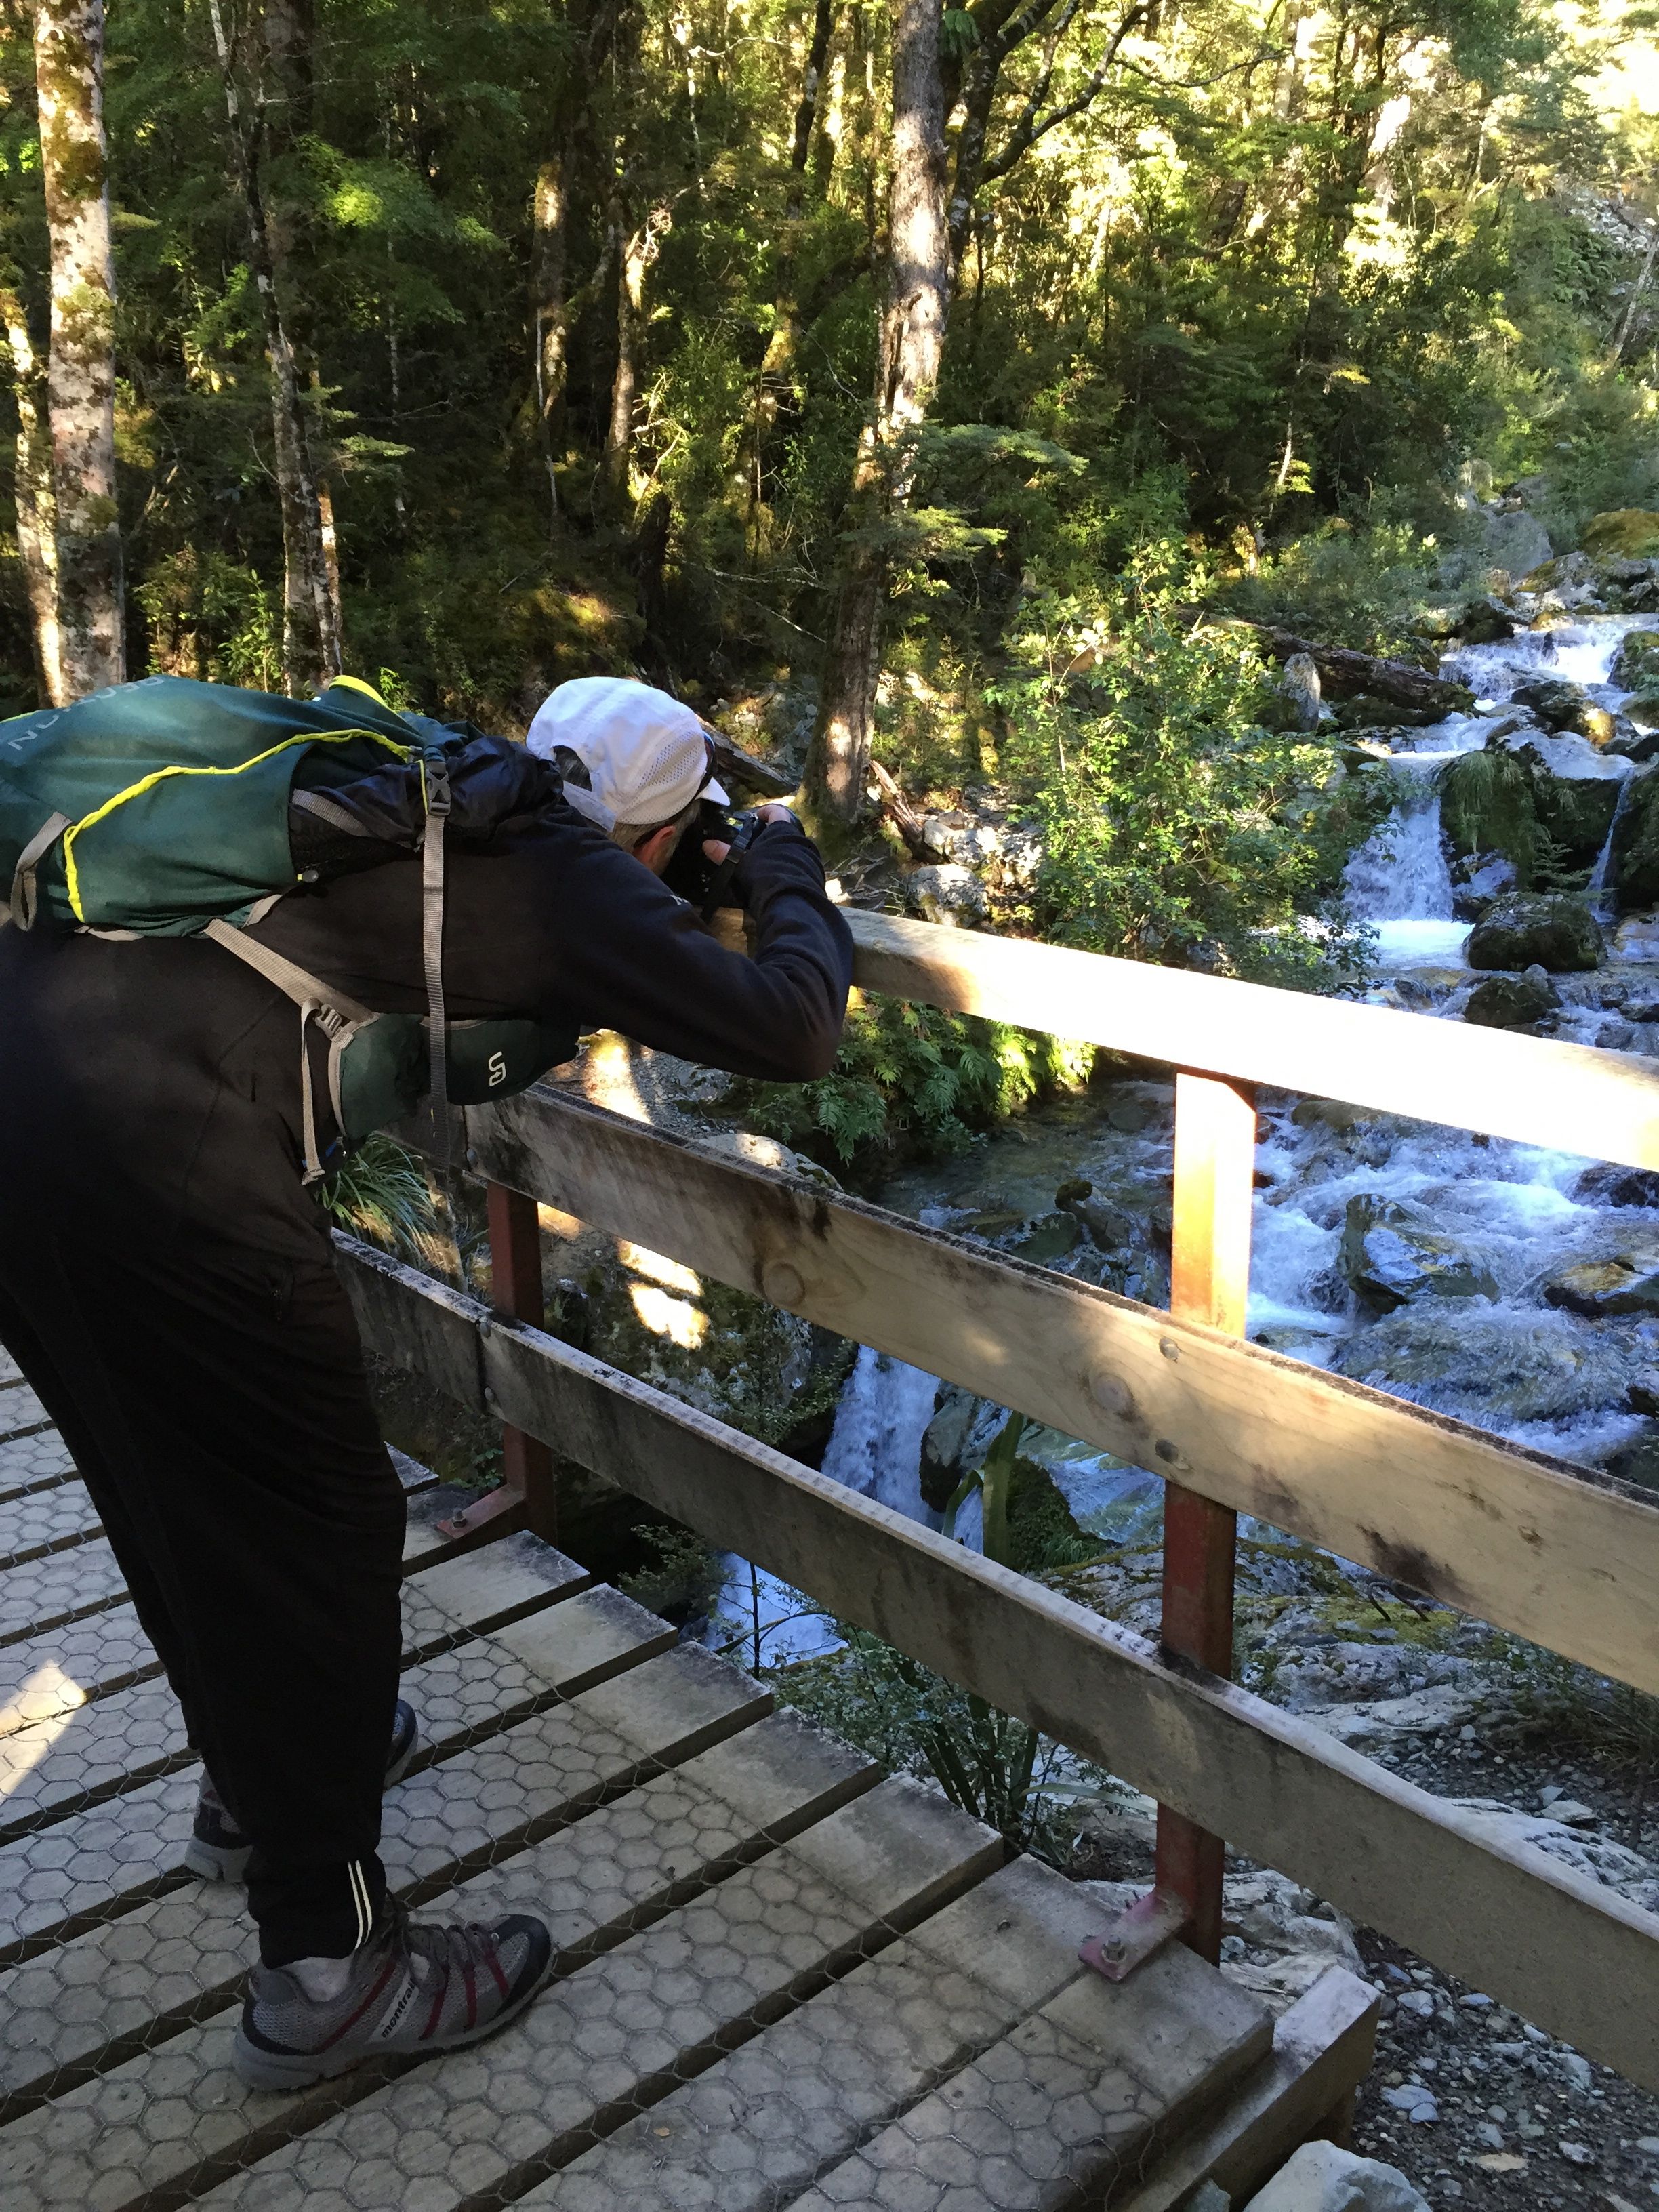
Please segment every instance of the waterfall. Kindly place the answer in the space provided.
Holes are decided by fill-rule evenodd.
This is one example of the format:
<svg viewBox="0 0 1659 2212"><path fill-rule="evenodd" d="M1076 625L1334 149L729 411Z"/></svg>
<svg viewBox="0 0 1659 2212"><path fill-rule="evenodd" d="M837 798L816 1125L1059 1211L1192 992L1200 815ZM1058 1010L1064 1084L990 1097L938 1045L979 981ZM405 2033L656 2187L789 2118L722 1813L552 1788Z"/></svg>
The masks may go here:
<svg viewBox="0 0 1659 2212"><path fill-rule="evenodd" d="M1443 850L1440 802L1432 787L1413 791L1403 797L1386 821L1349 863L1346 880L1355 910L1363 919L1375 922L1406 921L1449 921L1452 915L1452 884Z"/></svg>
<svg viewBox="0 0 1659 2212"><path fill-rule="evenodd" d="M821 1472L859 1492L916 1519L923 1516L918 1476L922 1435L933 1414L938 1378L866 1346L861 1348L840 1400Z"/></svg>

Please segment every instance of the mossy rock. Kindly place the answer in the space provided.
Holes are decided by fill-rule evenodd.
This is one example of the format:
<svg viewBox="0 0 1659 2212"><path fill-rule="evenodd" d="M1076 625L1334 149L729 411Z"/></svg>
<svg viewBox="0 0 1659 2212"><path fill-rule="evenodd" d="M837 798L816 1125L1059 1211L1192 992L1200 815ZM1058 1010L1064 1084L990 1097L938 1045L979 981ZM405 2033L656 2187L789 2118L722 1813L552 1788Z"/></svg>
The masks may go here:
<svg viewBox="0 0 1659 2212"><path fill-rule="evenodd" d="M1497 900L1471 932L1464 953L1470 968L1483 970L1522 971L1536 964L1551 972L1591 971L1600 965L1606 951L1601 929L1584 902L1566 896L1511 892Z"/></svg>
<svg viewBox="0 0 1659 2212"><path fill-rule="evenodd" d="M1460 756L1442 770L1438 780L1443 827L1455 853L1464 859L1478 854L1502 853L1515 866L1518 887L1529 888L1538 860L1538 823L1534 776L1528 763L1507 750L1495 747Z"/></svg>
<svg viewBox="0 0 1659 2212"><path fill-rule="evenodd" d="M1659 630L1633 630L1627 634L1610 671L1610 681L1622 690L1634 691L1643 688L1644 682L1659 679Z"/></svg>
<svg viewBox="0 0 1659 2212"><path fill-rule="evenodd" d="M1645 774L1632 787L1628 801L1614 828L1609 878L1614 902L1620 912L1649 908L1659 902L1659 778Z"/></svg>
<svg viewBox="0 0 1659 2212"><path fill-rule="evenodd" d="M1522 975L1490 975L1474 988L1464 1009L1463 1018L1467 1024L1504 1029L1525 1029L1539 1022L1559 1003L1559 996L1547 978L1536 970Z"/></svg>
<svg viewBox="0 0 1659 2212"><path fill-rule="evenodd" d="M1589 868L1605 844L1623 786L1616 777L1568 777L1539 776L1535 784L1538 823L1557 847L1561 862L1569 868Z"/></svg>
<svg viewBox="0 0 1659 2212"><path fill-rule="evenodd" d="M1644 559L1659 555L1659 513L1636 507L1608 511L1593 518L1583 532L1583 550L1600 560L1617 558Z"/></svg>

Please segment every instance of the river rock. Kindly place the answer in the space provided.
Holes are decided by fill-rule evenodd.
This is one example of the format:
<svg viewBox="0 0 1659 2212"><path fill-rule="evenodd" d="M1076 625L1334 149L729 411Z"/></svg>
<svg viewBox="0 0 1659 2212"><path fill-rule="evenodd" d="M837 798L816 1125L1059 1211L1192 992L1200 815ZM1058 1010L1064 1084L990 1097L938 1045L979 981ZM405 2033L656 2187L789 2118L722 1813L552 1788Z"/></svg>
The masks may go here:
<svg viewBox="0 0 1659 2212"><path fill-rule="evenodd" d="M1659 1208L1659 1171L1647 1170L1611 1162L1599 1163L1583 1171L1569 1193L1574 1202L1603 1207L1636 1207ZM1634 1011L1633 1005L1626 1009L1632 1020L1645 1020L1659 1018L1659 1012Z"/></svg>
<svg viewBox="0 0 1659 2212"><path fill-rule="evenodd" d="M1511 696L1515 704L1527 708L1552 732L1575 731L1595 741L1591 731L1601 729L1602 722L1593 719L1600 715L1606 723L1606 737L1613 735L1612 717L1595 706L1582 686L1558 678L1544 678L1519 686Z"/></svg>
<svg viewBox="0 0 1659 2212"><path fill-rule="evenodd" d="M1306 2143L1296 2152L1264 2190L1248 2201L1247 2212L1431 2212L1429 2203L1399 2169L1356 2154L1328 2141Z"/></svg>
<svg viewBox="0 0 1659 2212"><path fill-rule="evenodd" d="M1645 1270L1626 1255L1607 1260L1583 1262L1566 1269L1545 1284L1543 1294L1546 1304L1596 1320L1629 1315L1659 1315L1659 1273Z"/></svg>
<svg viewBox="0 0 1659 2212"><path fill-rule="evenodd" d="M1322 711L1322 687L1317 667L1310 653L1300 653L1291 655L1283 665L1277 684L1278 693L1285 703L1285 717L1291 727L1311 732L1318 728Z"/></svg>
<svg viewBox="0 0 1659 2212"><path fill-rule="evenodd" d="M1607 511L1593 518L1582 532L1583 552L1603 562L1617 559L1645 559L1659 556L1659 513L1636 508Z"/></svg>
<svg viewBox="0 0 1659 2212"><path fill-rule="evenodd" d="M1596 969L1604 957L1603 934L1586 904L1568 896L1514 892L1498 899L1471 932L1464 954L1470 967L1477 969L1520 971L1537 964L1552 972L1577 972Z"/></svg>
<svg viewBox="0 0 1659 2212"><path fill-rule="evenodd" d="M1457 626L1459 634L1466 643L1484 644L1504 641L1513 635L1521 625L1517 611L1493 595L1489 594L1470 600L1463 610Z"/></svg>
<svg viewBox="0 0 1659 2212"><path fill-rule="evenodd" d="M986 885L971 868L957 863L915 867L905 882L908 902L930 922L951 927L972 927L984 918L987 908Z"/></svg>
<svg viewBox="0 0 1659 2212"><path fill-rule="evenodd" d="M1536 781L1536 810L1540 825L1559 850L1562 864L1574 868L1591 868L1605 843L1615 814L1625 779L1623 775L1556 774L1540 774ZM1570 744L1587 753L1577 737L1553 739L1553 749L1558 750Z"/></svg>
<svg viewBox="0 0 1659 2212"><path fill-rule="evenodd" d="M1522 975L1492 975L1475 986L1465 1006L1462 1018L1466 1023L1502 1029L1528 1029L1560 1004L1559 996L1542 969L1535 966Z"/></svg>
<svg viewBox="0 0 1659 2212"><path fill-rule="evenodd" d="M1604 1462L1605 1472L1614 1478L1649 1491L1659 1491L1659 1425L1651 1425L1640 1434L1618 1447ZM1636 1386L1632 1386L1632 1396L1636 1395Z"/></svg>
<svg viewBox="0 0 1659 2212"><path fill-rule="evenodd" d="M1639 775L1630 788L1627 801L1614 825L1607 881L1616 906L1621 913L1659 904L1659 777L1650 771Z"/></svg>
<svg viewBox="0 0 1659 2212"><path fill-rule="evenodd" d="M1636 690L1649 678L1659 680L1659 631L1646 629L1628 632L1610 671L1610 682L1625 690Z"/></svg>
<svg viewBox="0 0 1659 2212"><path fill-rule="evenodd" d="M1454 1240L1434 1231L1419 1209L1369 1193L1348 1200L1338 1261L1342 1274L1363 1304L1384 1314L1413 1300L1425 1297L1497 1298L1496 1279Z"/></svg>

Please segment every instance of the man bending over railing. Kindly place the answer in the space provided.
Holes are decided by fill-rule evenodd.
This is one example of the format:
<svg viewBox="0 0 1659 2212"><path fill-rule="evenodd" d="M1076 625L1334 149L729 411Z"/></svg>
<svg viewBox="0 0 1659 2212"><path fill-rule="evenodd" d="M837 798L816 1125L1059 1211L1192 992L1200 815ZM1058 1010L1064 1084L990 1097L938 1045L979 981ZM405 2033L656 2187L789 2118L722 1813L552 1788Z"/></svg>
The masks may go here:
<svg viewBox="0 0 1659 2212"><path fill-rule="evenodd" d="M261 1948L235 2044L238 2069L256 2087L299 2087L374 2055L432 2052L477 2040L529 2002L549 1971L550 1933L526 1915L482 1928L410 1924L389 1900L378 1850L382 1790L415 1752L416 1717L397 1699L404 1497L380 1436L356 1329L309 1186L356 1139L433 1091L434 1105L503 1096L574 1051L580 1030L609 1024L650 1047L761 1079L811 1079L830 1068L844 1015L852 948L813 846L783 808L763 808L731 877L754 930L753 960L725 950L660 878L706 797L723 800L697 718L659 690L604 678L562 686L536 718L528 750L398 714L349 681L307 704L166 679L123 688L0 730L0 848L13 898L0 942L0 1089L11 1144L0 1195L0 1333L71 1449L205 1766L188 1863L205 1876L245 1880Z"/></svg>

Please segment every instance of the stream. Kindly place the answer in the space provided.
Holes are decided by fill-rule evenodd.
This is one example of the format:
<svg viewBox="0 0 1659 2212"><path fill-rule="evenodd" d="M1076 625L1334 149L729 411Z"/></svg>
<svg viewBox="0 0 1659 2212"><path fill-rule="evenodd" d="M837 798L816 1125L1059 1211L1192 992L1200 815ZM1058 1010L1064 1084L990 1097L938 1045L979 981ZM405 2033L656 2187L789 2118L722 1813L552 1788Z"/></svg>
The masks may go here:
<svg viewBox="0 0 1659 2212"><path fill-rule="evenodd" d="M1629 1201L1652 1193L1637 1178L1594 1169L1593 1131L1581 1157L1269 1091L1262 1094L1249 1329L1253 1340L1561 1456L1594 1466L1653 1437L1652 1474L1626 1464L1620 1471L1659 1486L1659 1426L1631 1407L1650 1375L1659 1413L1659 1309L1594 1317L1545 1297L1565 1272L1622 1260L1639 1273L1659 1268L1659 1209ZM1173 1082L1128 1079L1048 1103L987 1137L960 1159L908 1169L873 1195L886 1207L1155 1304L1166 1304ZM1470 924L1458 919L1434 779L1449 759L1481 746L1516 685L1548 675L1584 685L1597 705L1619 706L1607 675L1624 635L1644 617L1607 617L1453 652L1444 670L1476 690L1476 711L1391 735L1397 805L1346 872L1351 902L1377 933L1370 1001L1459 1018L1475 979L1462 958ZM939 1389L935 1378L866 1347L842 1391L823 1471L880 1503L938 1525L921 1499L918 1462ZM1156 1540L1163 1488L1156 1475L1050 1431L1036 1431L1022 1448L1045 1464L1083 1530L1122 1540ZM1557 1035L1659 1054L1659 1024L1622 1021L1618 1009L1638 981L1659 1007L1659 969L1632 968L1616 946L1599 973L1553 978L1563 1000ZM1584 738L1530 732L1528 738L1555 772L1629 779L1630 761L1594 752ZM829 1632L816 1618L778 1628L763 1644L772 1661L823 1648ZM988 1406L971 1425L971 1465L1001 1418ZM750 1617L750 1571L744 1565L728 1588L727 1608ZM762 1620L788 1613L788 1594L763 1577ZM1501 890L1503 865L1465 884L1466 894ZM1606 848L1589 883L1592 900L1606 889ZM977 1516L968 1515L957 1533L977 1543Z"/></svg>

